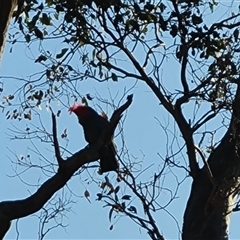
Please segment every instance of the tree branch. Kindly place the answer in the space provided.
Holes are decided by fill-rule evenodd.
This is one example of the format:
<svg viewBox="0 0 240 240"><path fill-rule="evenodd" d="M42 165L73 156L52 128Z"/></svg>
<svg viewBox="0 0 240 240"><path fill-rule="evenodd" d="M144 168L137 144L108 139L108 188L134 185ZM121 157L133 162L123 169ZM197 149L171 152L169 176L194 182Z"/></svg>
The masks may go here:
<svg viewBox="0 0 240 240"><path fill-rule="evenodd" d="M182 60L181 75L181 82L183 87L184 95L184 96L188 97L189 93L189 87L186 78L186 69L188 61L188 45L186 41L185 40L186 32L186 28L184 22L183 24L183 19L180 12L179 11L177 1L173 0L170 2L172 2L174 9L178 19L178 26L181 37L181 41L182 43L181 47L183 48L181 52L182 56Z"/></svg>
<svg viewBox="0 0 240 240"><path fill-rule="evenodd" d="M194 142L193 135L193 131L191 127L183 115L181 108L181 106L176 106L176 108L175 115L173 115L178 125L184 139L186 143L187 152L189 161L190 172L192 177L195 178L199 172L199 166L196 157Z"/></svg>
<svg viewBox="0 0 240 240"><path fill-rule="evenodd" d="M119 43L121 48L129 58L131 60L135 67L142 76L145 82L155 94L159 100L163 105L167 111L171 114L176 121L186 143L189 159L189 163L191 172L191 176L194 178L197 174L199 170L199 167L197 163L194 144L193 136L192 135L193 133L191 128L184 117L181 110L181 106L179 105L175 107L172 104L169 100L167 100L161 91L150 77L148 77L146 73L134 57L129 50ZM109 32L109 31L110 30L106 29L105 30ZM113 37L114 39L114 36L110 36Z"/></svg>
<svg viewBox="0 0 240 240"><path fill-rule="evenodd" d="M14 9L17 5L17 0L10 0L6 1L4 0L0 0L0 61L1 59L4 48L7 36L7 33L8 27L12 17Z"/></svg>
<svg viewBox="0 0 240 240"><path fill-rule="evenodd" d="M22 200L6 201L0 202L0 239L2 239L6 233L8 229L3 227L9 225L11 220L20 218L25 217L36 212L40 210L48 200L52 197L54 193L61 189L79 168L85 164L98 160L99 157L98 150L113 133L120 119L123 112L131 105L133 96L129 95L125 104L115 111L111 117L109 126L102 134L100 138L97 143L90 146L79 151L71 156L61 163L61 167L59 167L58 172L52 177L42 184L40 188L32 195Z"/></svg>
<svg viewBox="0 0 240 240"><path fill-rule="evenodd" d="M150 88L154 93L164 107L173 117L176 121L186 143L187 150L189 158L189 163L192 177L195 178L199 171L199 168L196 157L193 136L192 137L193 132L192 129L188 123L183 115L180 105L176 106L177 105L173 106L172 102L165 97L161 90L155 83L151 77L149 77L145 71L138 62L133 55L124 45L120 40L115 37L115 36L107 27L106 19L102 15L103 21L103 25L102 25L104 29L119 46L120 49L126 54L142 77L144 79L142 79ZM189 94L189 90L186 96L186 94L185 93L185 97Z"/></svg>

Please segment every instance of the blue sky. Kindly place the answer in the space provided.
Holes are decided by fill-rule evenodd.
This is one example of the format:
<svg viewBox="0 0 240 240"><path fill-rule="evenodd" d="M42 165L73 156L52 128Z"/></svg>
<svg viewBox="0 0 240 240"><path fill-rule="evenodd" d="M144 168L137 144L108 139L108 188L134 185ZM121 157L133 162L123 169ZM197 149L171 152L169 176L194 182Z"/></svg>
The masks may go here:
<svg viewBox="0 0 240 240"><path fill-rule="evenodd" d="M168 150L166 146L167 140L164 132L157 121L159 121L172 130L176 128L176 134L179 139L180 146L182 146L180 135L172 119L160 105L157 99L143 82L135 84L134 80L120 80L119 82L97 83L91 80L79 83L79 92L83 95L89 93L93 96L99 95L104 99L110 99L110 94L119 100L126 89L130 89L134 84L134 88L129 92L134 94L134 100L128 111L124 126L124 139L131 155L142 163L143 169L153 164L141 177L141 181L147 180L163 162L158 154L165 158ZM76 176L70 180L67 187L57 193L57 198L63 196L74 203L70 204L71 208L64 219L64 223L69 225L66 229L58 228L49 232L45 239L144 239L148 238L147 233L125 216L113 218L111 224L108 218L109 209L103 207L104 203L96 201L96 194L100 191L98 184L105 178L91 171L96 182L91 181L89 176L86 172L80 176ZM0 129L3 142L1 146L2 159L0 163L0 176L1 200L12 200L25 198L36 191L38 185L45 181L51 173L46 175L38 169L31 168L19 178L14 176L16 170L20 171L24 169L15 165L16 160L15 156L25 156L29 154L33 162L37 164L43 161L38 155L33 152L34 146L28 140L9 140L13 134L10 129L18 128L24 131L28 127L32 128L31 123L39 127L38 114L40 115L42 123L47 130L51 132L51 116L43 103L42 110L35 111L32 121L24 120L20 121L14 120L6 120L5 111L0 116L1 125ZM10 54L11 45L7 44L0 68L0 75L12 77L26 77L40 70L40 66L32 61L29 56L37 56L37 43L32 45L30 50L23 44L16 44ZM167 207L167 211L159 211L154 215L160 230L167 239L180 239L179 229L181 230L183 214L190 190L191 179L187 178L180 186L175 200ZM68 151L74 153L86 145L81 127L79 125L75 116L69 115L67 106L73 103L73 99L66 97L62 103L55 101L51 102L51 106L55 111L62 110L61 116L57 119L59 136L67 127L68 140L61 139L60 144L66 147ZM14 222L6 237L8 239L16 239L19 231L19 239L37 239L39 225L38 218L39 213ZM170 89L175 89L179 87L179 64L170 59L163 64L163 80ZM182 181L186 176L185 170L177 169L162 178L161 184L164 183L164 187L175 190L177 186L174 173L178 175L178 181ZM52 146L37 140L33 142L38 150L50 161L56 163ZM4 84L4 90L1 97L6 93L13 93L21 83L11 78L3 78ZM234 213L232 219L230 238L235 239L239 238L238 226L239 214ZM170 193L163 189L159 198L160 203L164 205L170 197ZM209 22L217 18L225 12L224 6L231 2L222 2L221 8L215 16L209 16ZM50 43L47 47L56 53L62 48L61 43ZM105 104L101 104L102 109L111 115L112 109ZM98 102L96 98L89 104L99 111ZM90 191L90 204L83 196L85 190ZM192 116L192 105L184 110L188 116ZM220 120L218 119L207 126L209 129L213 129ZM112 182L116 184L115 176L113 172L108 176ZM131 195L131 191L122 187L121 193ZM137 200L133 200L141 215L142 212ZM117 145L121 147L121 140L119 136L116 140ZM179 147L175 141L173 146L176 151ZM110 225L114 224L113 231L109 230ZM183 165L185 159L178 159ZM170 142L173 136L169 132ZM176 218L177 224L170 214ZM69 152L64 155L69 157ZM69 193L70 188L73 194ZM163 39L168 43L168 39Z"/></svg>
<svg viewBox="0 0 240 240"><path fill-rule="evenodd" d="M70 224L66 232L60 229L50 232L48 237L57 238L61 237L66 239L77 238L127 238L131 239L136 238L146 238L146 234L143 230L140 234L140 228L125 217L118 220L112 231L108 230L111 224L108 219L108 209L102 208L103 204L95 201L99 189L96 184L90 184L90 186L80 183L79 179L75 178L70 180L71 190L77 195L82 196L86 188L91 194L91 204L84 198L73 198L77 203L72 205L72 212L69 213L65 222ZM163 118L161 112L155 112L159 105L157 99L141 82L134 90L134 101L128 112L124 125L125 139L131 153L143 161L146 167L156 160L155 166L148 171L147 175L154 172L159 160L157 153L161 153L165 151L165 140L163 137L163 133L154 117ZM8 128L13 128L12 123L21 129L25 129L31 124L27 121L19 121L5 120L4 113L1 117L1 121L5 121L1 129L6 145L3 149L4 159L2 163L1 171L2 183L7 181L9 184L1 186L3 190L2 199L18 199L23 198L29 195L29 190L32 194L36 188L27 186L16 178L10 178L5 175L13 175L14 164L11 164L9 158L15 158L7 148L7 147L14 151L18 155L25 155L30 152L26 148L31 147L29 142L22 140L10 141L6 133L9 133ZM58 129L60 133L66 128L68 128L69 145L68 150L73 152L85 146L81 128L78 124L75 116L69 115L67 109L60 106L62 112L61 116L58 120ZM24 54L24 47L22 51L15 47L12 54L8 54L8 49L6 49L1 67L2 75L18 76L20 71L26 74L30 68L22 68L12 70L12 67L8 65L9 61L12 65L17 65L17 56ZM19 221L19 230L21 239L30 238L35 238L38 227L38 218L30 216ZM159 220L160 226L164 226L170 233L163 233L169 238L175 238L176 234L173 234L169 226L175 226L174 221L163 211L162 216ZM24 180L31 184L36 184L46 179L41 172L36 170L32 170L24 175ZM178 199L172 209L172 214L177 214L181 220L184 208L177 207L187 200L188 191L185 192L183 200ZM99 86L84 86L88 92L94 92L96 87L99 94L107 99L108 93L101 83ZM44 107L39 111L45 125L50 130L51 125L50 114ZM120 88L118 83L112 83L110 87L112 88L112 92L122 90L125 86L125 82ZM16 236L16 231L13 226L6 237L13 238ZM45 151L45 147L52 150L51 146L39 143L38 147ZM53 154L46 151L47 157L54 161ZM57 103L52 103L53 108L58 109ZM149 135L154 140L149 144ZM97 176L99 181L104 178L101 176ZM114 174L109 174L114 180ZM123 231L123 229L132 229L128 231ZM34 71L31 67L30 72ZM91 231L92 226L95 230ZM10 192L9 189L15 189ZM66 188L63 192L67 192ZM186 173L182 172L183 176Z"/></svg>

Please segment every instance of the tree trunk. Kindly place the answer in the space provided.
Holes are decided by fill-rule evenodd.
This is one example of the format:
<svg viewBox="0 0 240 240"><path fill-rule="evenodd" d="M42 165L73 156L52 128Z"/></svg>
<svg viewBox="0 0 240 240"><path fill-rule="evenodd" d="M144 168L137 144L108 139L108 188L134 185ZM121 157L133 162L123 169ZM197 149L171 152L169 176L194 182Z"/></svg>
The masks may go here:
<svg viewBox="0 0 240 240"><path fill-rule="evenodd" d="M211 179L206 166L202 169L193 181L190 195L185 212L182 237L183 240L213 240L228 239L228 233L230 221L230 217L239 191L240 179L239 180L240 166L240 116L240 86L238 88L233 105L233 108L232 118L228 130L220 143L211 154L208 160L208 163L214 179Z"/></svg>
<svg viewBox="0 0 240 240"><path fill-rule="evenodd" d="M13 12L17 5L18 0L0 0L0 60L1 60L7 36L8 27L12 18Z"/></svg>
<svg viewBox="0 0 240 240"><path fill-rule="evenodd" d="M9 25L13 15L13 12L17 5L17 0L0 0L0 60L1 60L3 53L7 37L7 33ZM3 216L1 216L0 225L0 239L4 239L3 238L5 234L8 230L11 224L11 221L10 221Z"/></svg>

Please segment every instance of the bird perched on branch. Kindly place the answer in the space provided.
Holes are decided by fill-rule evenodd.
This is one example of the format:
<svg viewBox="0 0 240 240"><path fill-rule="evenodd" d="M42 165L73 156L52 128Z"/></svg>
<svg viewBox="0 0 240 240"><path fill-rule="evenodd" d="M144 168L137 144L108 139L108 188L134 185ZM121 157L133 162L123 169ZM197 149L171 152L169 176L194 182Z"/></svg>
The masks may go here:
<svg viewBox="0 0 240 240"><path fill-rule="evenodd" d="M85 139L89 144L93 144L97 142L99 139L104 130L109 126L109 122L106 117L100 115L93 109L91 107L79 104L74 104L73 106L69 108L70 113L73 112L77 115L79 123L82 125L84 132ZM101 171L102 173L112 171L117 171L119 166L116 157L116 150L113 142L112 139L110 141L105 143L105 145L100 148L99 151L100 165Z"/></svg>

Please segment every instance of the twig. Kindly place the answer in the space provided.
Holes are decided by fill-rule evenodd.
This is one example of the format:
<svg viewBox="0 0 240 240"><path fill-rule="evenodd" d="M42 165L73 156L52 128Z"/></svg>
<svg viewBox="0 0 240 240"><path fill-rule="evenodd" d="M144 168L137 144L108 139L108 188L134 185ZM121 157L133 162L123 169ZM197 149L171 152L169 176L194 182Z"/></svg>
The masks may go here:
<svg viewBox="0 0 240 240"><path fill-rule="evenodd" d="M103 139L106 139L106 136L111 136L117 125L121 117L121 114L129 107L132 102L132 95L127 96L127 102L114 112L112 117L110 121L109 128L105 131L103 133L97 143L90 146L79 151L71 156L66 160L62 162L61 168L64 168L64 171L59 171L53 176L42 184L35 193L28 197L24 199L20 200L6 201L0 202L0 234L1 240L7 232L10 220L16 219L20 218L25 217L36 212L40 210L53 195L66 184L77 170L85 164L98 160L99 157L98 150L104 143Z"/></svg>

